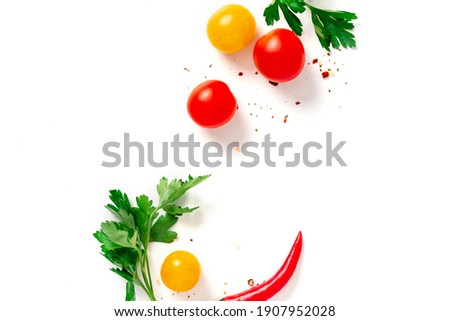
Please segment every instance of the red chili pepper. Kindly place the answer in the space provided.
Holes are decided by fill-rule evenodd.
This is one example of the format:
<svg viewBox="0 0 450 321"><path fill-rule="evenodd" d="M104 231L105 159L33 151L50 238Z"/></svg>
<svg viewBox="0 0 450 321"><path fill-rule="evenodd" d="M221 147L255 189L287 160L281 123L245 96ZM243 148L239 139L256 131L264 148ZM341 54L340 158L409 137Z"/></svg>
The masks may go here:
<svg viewBox="0 0 450 321"><path fill-rule="evenodd" d="M260 284L240 293L224 297L221 301L266 301L280 291L287 283L292 276L299 260L302 248L302 233L299 232L289 254L281 267L272 278Z"/></svg>

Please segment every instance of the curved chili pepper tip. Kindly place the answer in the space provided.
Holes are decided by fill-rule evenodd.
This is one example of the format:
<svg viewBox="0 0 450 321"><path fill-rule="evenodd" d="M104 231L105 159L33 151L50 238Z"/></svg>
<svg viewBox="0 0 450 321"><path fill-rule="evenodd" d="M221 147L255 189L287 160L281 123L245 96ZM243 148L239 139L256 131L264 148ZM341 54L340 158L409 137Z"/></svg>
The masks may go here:
<svg viewBox="0 0 450 321"><path fill-rule="evenodd" d="M280 291L288 282L292 276L295 270L301 254L302 246L302 234L300 230L288 255L280 269L268 280L243 292L237 294L224 297L219 301L266 301Z"/></svg>

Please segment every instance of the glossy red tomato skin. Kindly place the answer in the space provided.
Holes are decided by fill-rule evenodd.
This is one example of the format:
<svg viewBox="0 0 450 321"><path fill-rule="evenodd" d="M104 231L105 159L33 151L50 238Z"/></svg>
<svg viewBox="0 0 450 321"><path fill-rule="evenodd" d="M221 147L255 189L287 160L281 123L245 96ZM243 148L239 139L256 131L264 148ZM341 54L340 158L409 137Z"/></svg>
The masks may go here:
<svg viewBox="0 0 450 321"><path fill-rule="evenodd" d="M253 56L254 62L259 72L266 78L274 82L286 82L295 79L301 72L305 63L305 52L304 47L299 37L290 30L280 28L275 29L264 35L256 42L254 49Z"/></svg>
<svg viewBox="0 0 450 321"><path fill-rule="evenodd" d="M193 90L188 99L187 106L188 113L194 122L199 125L206 128L216 128L225 124L231 120L235 113L237 108L237 102L235 97L232 93L227 84L218 80L209 80L200 84Z"/></svg>

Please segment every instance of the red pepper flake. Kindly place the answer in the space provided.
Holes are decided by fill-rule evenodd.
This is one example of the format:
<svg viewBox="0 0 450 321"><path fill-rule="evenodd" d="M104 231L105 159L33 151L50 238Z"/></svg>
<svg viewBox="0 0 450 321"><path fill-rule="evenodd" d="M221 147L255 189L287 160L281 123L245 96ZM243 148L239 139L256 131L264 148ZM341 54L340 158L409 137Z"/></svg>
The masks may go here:
<svg viewBox="0 0 450 321"><path fill-rule="evenodd" d="M275 116L270 117L273 119L274 117Z"/></svg>
<svg viewBox="0 0 450 321"><path fill-rule="evenodd" d="M190 242L193 242L193 239L191 237Z"/></svg>
<svg viewBox="0 0 450 321"><path fill-rule="evenodd" d="M301 103L302 102L298 101L294 103L297 105L300 105Z"/></svg>
<svg viewBox="0 0 450 321"><path fill-rule="evenodd" d="M274 86L278 86L279 83L275 82L269 80L269 83Z"/></svg>
<svg viewBox="0 0 450 321"><path fill-rule="evenodd" d="M287 121L288 116L287 114L284 118L283 122L286 123Z"/></svg>
<svg viewBox="0 0 450 321"><path fill-rule="evenodd" d="M322 72L322 76L324 79L329 77L329 75L330 75L328 71L324 71L326 72Z"/></svg>
<svg viewBox="0 0 450 321"><path fill-rule="evenodd" d="M331 53L329 52L327 52L327 56L331 56Z"/></svg>
<svg viewBox="0 0 450 321"><path fill-rule="evenodd" d="M256 70L255 75L258 75L260 73L257 71Z"/></svg>
<svg viewBox="0 0 450 321"><path fill-rule="evenodd" d="M313 59L312 63L314 64L318 63L318 58L314 58L316 59Z"/></svg>
<svg viewBox="0 0 450 321"><path fill-rule="evenodd" d="M253 279L249 279L248 281L248 285L251 287L253 287L255 284Z"/></svg>
<svg viewBox="0 0 450 321"><path fill-rule="evenodd" d="M243 72L239 72L238 75L239 76L243 76Z"/></svg>

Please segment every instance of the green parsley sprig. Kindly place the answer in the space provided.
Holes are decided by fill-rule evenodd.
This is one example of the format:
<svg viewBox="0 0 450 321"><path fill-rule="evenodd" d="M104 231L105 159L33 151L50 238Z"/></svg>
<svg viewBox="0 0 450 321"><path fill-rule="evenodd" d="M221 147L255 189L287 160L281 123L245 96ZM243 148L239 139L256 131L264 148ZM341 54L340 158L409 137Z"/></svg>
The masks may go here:
<svg viewBox="0 0 450 321"><path fill-rule="evenodd" d="M322 47L329 51L331 45L334 49L345 48L351 48L356 47L356 41L353 33L351 32L354 28L352 21L357 19L356 14L351 12L327 10L317 8L308 3L303 0L273 0L271 4L265 8L264 15L267 25L272 26L274 22L280 20L280 9L291 30L298 35L301 36L303 32L303 26L300 19L297 15L303 13L308 8L311 13L311 18L314 26L315 32L318 37Z"/></svg>
<svg viewBox="0 0 450 321"><path fill-rule="evenodd" d="M101 243L101 254L117 267L110 269L126 280L126 301L135 301L135 285L140 286L152 301L156 300L152 285L149 265L148 248L150 242L156 242L171 243L177 238L177 233L171 229L181 215L194 212L199 207L182 207L174 203L190 189L204 181L210 175L195 177L189 176L187 180L175 179L169 182L166 178L162 178L157 186L157 191L160 203L156 206L145 194L136 198L136 206L132 206L127 195L118 190L111 190L109 199L113 202L105 207L120 221L106 221L101 224L101 229L94 233L94 237Z"/></svg>

